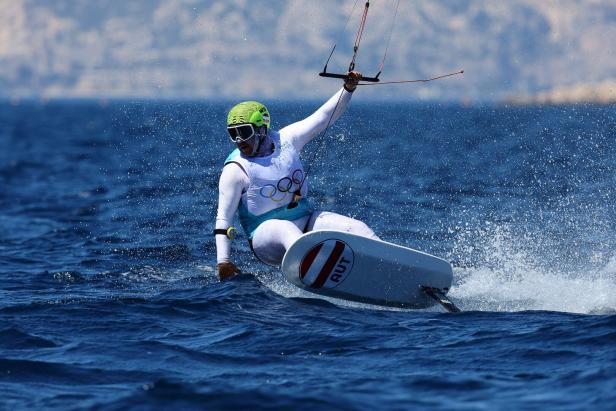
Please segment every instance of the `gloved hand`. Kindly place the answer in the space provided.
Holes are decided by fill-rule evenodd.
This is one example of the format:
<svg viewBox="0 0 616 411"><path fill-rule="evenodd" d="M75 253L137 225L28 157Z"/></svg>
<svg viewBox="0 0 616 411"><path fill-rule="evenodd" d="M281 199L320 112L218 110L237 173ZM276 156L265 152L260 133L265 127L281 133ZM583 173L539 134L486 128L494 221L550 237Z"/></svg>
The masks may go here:
<svg viewBox="0 0 616 411"><path fill-rule="evenodd" d="M226 280L242 272L231 262L225 262L217 264L219 278L221 282Z"/></svg>
<svg viewBox="0 0 616 411"><path fill-rule="evenodd" d="M351 71L346 74L349 76L345 81L344 84L345 91L346 90L349 92L353 92L356 88L362 76L360 72L356 71Z"/></svg>

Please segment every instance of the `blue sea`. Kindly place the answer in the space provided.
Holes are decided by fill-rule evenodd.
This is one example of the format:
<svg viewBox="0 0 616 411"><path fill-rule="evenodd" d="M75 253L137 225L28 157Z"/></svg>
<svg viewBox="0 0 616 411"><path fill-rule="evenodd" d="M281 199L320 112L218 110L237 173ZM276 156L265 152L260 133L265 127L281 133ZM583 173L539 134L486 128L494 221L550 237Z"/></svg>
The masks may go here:
<svg viewBox="0 0 616 411"><path fill-rule="evenodd" d="M448 296L464 311L453 315L438 307L422 310L387 309L319 297L293 287L276 269L256 262L243 235L234 242L233 258L245 274L223 284L217 280L213 231L221 166L232 147L226 136L225 115L232 102L93 101L0 102L0 409L99 410L198 409L227 410L344 410L475 409L612 410L616 397L616 106L466 107L453 104L353 103L343 118L305 149L304 159L311 161L309 179L314 206L364 220L382 239L444 257L454 265L454 284ZM276 129L309 115L321 103L267 101Z"/></svg>

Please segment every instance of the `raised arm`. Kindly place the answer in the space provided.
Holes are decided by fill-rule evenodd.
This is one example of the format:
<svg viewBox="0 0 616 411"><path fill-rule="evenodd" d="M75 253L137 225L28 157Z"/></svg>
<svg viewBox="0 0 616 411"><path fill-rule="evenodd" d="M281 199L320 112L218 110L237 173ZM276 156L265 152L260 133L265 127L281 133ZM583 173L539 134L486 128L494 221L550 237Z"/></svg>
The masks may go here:
<svg viewBox="0 0 616 411"><path fill-rule="evenodd" d="M233 217L238 208L242 193L248 186L248 178L241 168L236 164L229 164L224 167L219 180L219 195L217 215L215 228L225 230L232 226ZM216 234L217 264L219 276L221 281L232 276L239 271L231 261L230 257L231 251L231 239L225 235Z"/></svg>
<svg viewBox="0 0 616 411"><path fill-rule="evenodd" d="M289 125L280 130L281 140L290 142L294 147L298 152L309 142L323 131L327 127L328 123L333 124L342 114L346 109L353 93L351 93L342 88L315 112L305 119Z"/></svg>
<svg viewBox="0 0 616 411"><path fill-rule="evenodd" d="M298 152L309 142L323 131L329 125L333 124L342 114L346 109L350 101L352 94L356 87L361 77L361 73L353 71L348 73L348 77L345 81L343 88L336 93L323 105L314 113L305 119L287 126L280 130L281 140L290 142Z"/></svg>

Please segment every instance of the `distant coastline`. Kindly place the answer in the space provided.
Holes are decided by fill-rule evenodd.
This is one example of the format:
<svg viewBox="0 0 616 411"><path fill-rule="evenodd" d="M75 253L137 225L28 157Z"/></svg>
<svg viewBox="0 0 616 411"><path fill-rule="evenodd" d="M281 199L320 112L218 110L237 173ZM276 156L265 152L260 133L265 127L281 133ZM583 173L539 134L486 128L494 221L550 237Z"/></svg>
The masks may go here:
<svg viewBox="0 0 616 411"><path fill-rule="evenodd" d="M616 103L616 80L609 80L598 83L582 83L571 86L559 87L546 91L531 95L527 94L512 96L505 99L504 102L508 104L526 105L529 104L573 104L586 103L605 104Z"/></svg>

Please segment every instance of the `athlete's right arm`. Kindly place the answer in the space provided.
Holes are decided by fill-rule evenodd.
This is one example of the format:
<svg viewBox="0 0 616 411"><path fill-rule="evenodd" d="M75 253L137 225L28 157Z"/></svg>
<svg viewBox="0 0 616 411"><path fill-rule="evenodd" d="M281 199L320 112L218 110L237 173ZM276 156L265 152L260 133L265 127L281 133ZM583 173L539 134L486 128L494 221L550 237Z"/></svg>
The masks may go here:
<svg viewBox="0 0 616 411"><path fill-rule="evenodd" d="M219 195L217 215L215 228L226 230L232 225L233 217L238 208L242 193L248 186L248 178L241 168L236 163L231 163L224 167L219 180ZM231 277L240 271L237 268L230 260L231 248L231 240L225 235L216 235L217 265L219 277L221 281Z"/></svg>

